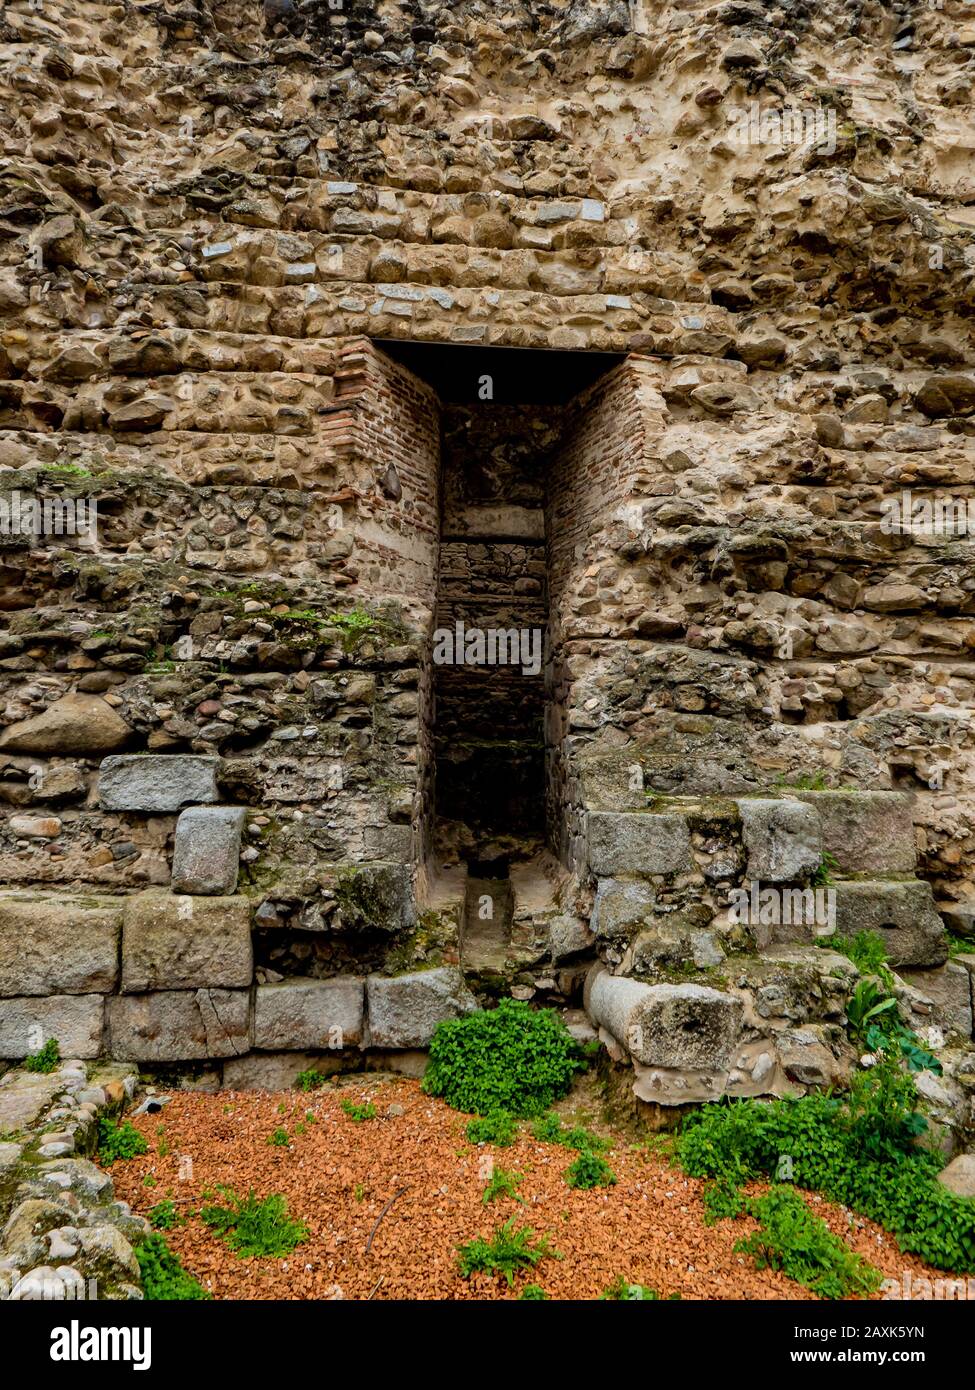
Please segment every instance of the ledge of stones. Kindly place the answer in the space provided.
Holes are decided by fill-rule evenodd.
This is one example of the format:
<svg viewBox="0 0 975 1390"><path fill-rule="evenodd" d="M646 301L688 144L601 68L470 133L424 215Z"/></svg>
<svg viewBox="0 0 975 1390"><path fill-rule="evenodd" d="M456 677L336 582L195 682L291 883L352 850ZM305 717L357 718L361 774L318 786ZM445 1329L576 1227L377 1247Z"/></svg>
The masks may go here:
<svg viewBox="0 0 975 1390"><path fill-rule="evenodd" d="M139 1270L133 1247L151 1229L143 1218L133 1215L127 1203L115 1201L112 1178L86 1156L95 1152L99 1117L105 1113L120 1113L136 1092L137 1072L130 1064L65 1060L53 1073L39 1074L12 1067L0 1079L0 1300L83 1299L113 1300L140 1299Z"/></svg>

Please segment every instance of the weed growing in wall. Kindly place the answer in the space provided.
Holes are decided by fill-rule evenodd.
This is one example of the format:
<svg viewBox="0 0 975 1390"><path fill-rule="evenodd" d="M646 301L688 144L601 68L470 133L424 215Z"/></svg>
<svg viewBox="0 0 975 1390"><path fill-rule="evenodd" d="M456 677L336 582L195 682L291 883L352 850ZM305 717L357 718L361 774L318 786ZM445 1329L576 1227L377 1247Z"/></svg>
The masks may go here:
<svg viewBox="0 0 975 1390"><path fill-rule="evenodd" d="M26 1057L22 1065L25 1071L45 1074L53 1072L58 1066L60 1062L60 1054L59 1045L56 1039L52 1038L47 1041L37 1052Z"/></svg>

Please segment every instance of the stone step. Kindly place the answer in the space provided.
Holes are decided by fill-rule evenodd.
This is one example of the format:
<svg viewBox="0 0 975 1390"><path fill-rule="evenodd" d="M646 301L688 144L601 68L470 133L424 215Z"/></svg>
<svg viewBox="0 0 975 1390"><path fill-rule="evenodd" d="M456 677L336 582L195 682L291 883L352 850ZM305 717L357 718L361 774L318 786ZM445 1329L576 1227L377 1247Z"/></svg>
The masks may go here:
<svg viewBox="0 0 975 1390"><path fill-rule="evenodd" d="M464 922L461 940L461 961L464 972L501 971L505 968L511 937L511 926L514 908L514 895L511 881L506 878L476 877L469 874L466 885Z"/></svg>

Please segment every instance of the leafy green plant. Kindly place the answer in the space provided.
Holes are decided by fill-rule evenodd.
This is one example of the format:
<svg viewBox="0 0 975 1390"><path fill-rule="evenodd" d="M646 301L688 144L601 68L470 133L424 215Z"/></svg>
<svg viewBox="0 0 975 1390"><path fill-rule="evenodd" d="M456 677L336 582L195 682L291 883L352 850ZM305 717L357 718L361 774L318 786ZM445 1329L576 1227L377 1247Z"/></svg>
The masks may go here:
<svg viewBox="0 0 975 1390"><path fill-rule="evenodd" d="M872 1068L857 1077L857 1094L846 1101L834 1096L811 1095L767 1102L750 1100L713 1104L685 1117L676 1148L681 1166L692 1176L711 1179L729 1192L756 1178L782 1177L783 1159L788 1159L788 1175L797 1187L815 1191L876 1221L894 1234L901 1249L945 1270L975 1274L975 1200L954 1195L935 1180L943 1160L914 1142L924 1116L917 1115L917 1097L909 1075L907 1091L896 1079L897 1063L891 1058L891 1070Z"/></svg>
<svg viewBox="0 0 975 1390"><path fill-rule="evenodd" d="M847 1018L853 1038L876 1054L899 1054L906 1062L910 1071L930 1070L940 1075L942 1071L942 1064L920 1041L916 1034L904 1024L899 1015L897 1001L871 978L859 981L847 1005Z"/></svg>
<svg viewBox="0 0 975 1390"><path fill-rule="evenodd" d="M832 1233L821 1218L813 1214L801 1196L791 1186L775 1185L765 1194L747 1203L747 1213L760 1222L760 1229L735 1244L734 1251L751 1255L758 1269L770 1268L780 1270L821 1297L831 1299L871 1294L880 1287L881 1272L847 1247L843 1241Z"/></svg>
<svg viewBox="0 0 975 1390"><path fill-rule="evenodd" d="M266 1142L272 1146L283 1147L287 1147L289 1143L289 1136L285 1129L277 1127L268 1138Z"/></svg>
<svg viewBox="0 0 975 1390"><path fill-rule="evenodd" d="M153 1234L147 1236L135 1247L134 1251L139 1267L144 1296L147 1301L195 1301L208 1300L211 1296L194 1277L187 1272L161 1235Z"/></svg>
<svg viewBox="0 0 975 1390"><path fill-rule="evenodd" d="M599 1296L599 1301L668 1301L681 1300L681 1295L678 1291L667 1296L652 1288L638 1283L631 1283L625 1280L622 1276L618 1276Z"/></svg>
<svg viewBox="0 0 975 1390"><path fill-rule="evenodd" d="M472 1273L479 1272L506 1277L509 1287L513 1285L515 1276L520 1270L535 1267L546 1257L563 1258L550 1245L546 1236L534 1241L534 1231L527 1225L515 1226L515 1217L496 1227L491 1241L480 1236L458 1248L458 1265L462 1277L469 1278Z"/></svg>
<svg viewBox="0 0 975 1390"><path fill-rule="evenodd" d="M296 1075L295 1086L302 1091L308 1092L319 1089L327 1084L328 1078L313 1068L301 1071Z"/></svg>
<svg viewBox="0 0 975 1390"><path fill-rule="evenodd" d="M727 1179L722 1179L709 1184L703 1194L703 1202L705 1209L705 1224L711 1225L720 1220L734 1218L740 1215L744 1204L744 1198L740 1187L735 1183Z"/></svg>
<svg viewBox="0 0 975 1390"><path fill-rule="evenodd" d="M56 1070L60 1062L60 1051L58 1042L56 1038L49 1038L36 1053L28 1055L23 1062L23 1069L29 1072L47 1074Z"/></svg>
<svg viewBox="0 0 975 1390"><path fill-rule="evenodd" d="M443 1097L453 1108L485 1116L501 1109L519 1117L537 1116L568 1091L575 1073L587 1064L560 1016L552 1009L533 1009L523 1001L505 999L492 1011L480 1011L439 1023L431 1043L428 1067L422 1085L429 1094Z"/></svg>
<svg viewBox="0 0 975 1390"><path fill-rule="evenodd" d="M518 1202L524 1202L523 1198L519 1196L517 1189L524 1177L521 1173L509 1171L497 1166L492 1173L490 1178L485 1187L482 1197L482 1203L486 1205L490 1202L502 1197L507 1197Z"/></svg>
<svg viewBox="0 0 975 1390"><path fill-rule="evenodd" d="M535 1121L532 1126L533 1137L540 1142L553 1143L567 1148L598 1153L608 1150L611 1146L611 1141L603 1138L581 1125L565 1126L556 1114L549 1112Z"/></svg>
<svg viewBox="0 0 975 1390"><path fill-rule="evenodd" d="M894 997L886 995L882 988L873 979L861 979L857 984L854 991L847 1004L846 1012L849 1024L854 1035L862 1038L870 1025L877 1023L881 1015L897 1008L897 1002Z"/></svg>
<svg viewBox="0 0 975 1390"><path fill-rule="evenodd" d="M519 1301L549 1301L549 1296L541 1286L533 1283L525 1286L518 1295Z"/></svg>
<svg viewBox="0 0 975 1390"><path fill-rule="evenodd" d="M129 1159L148 1152L148 1143L128 1119L121 1123L106 1117L101 1117L98 1124L98 1148L99 1160L104 1164L109 1165L119 1159Z"/></svg>
<svg viewBox="0 0 975 1390"><path fill-rule="evenodd" d="M896 1162L911 1149L914 1140L927 1130L927 1121L919 1111L916 1089L910 1076L902 1071L894 1057L882 1054L873 1068L853 1074L846 1109L847 1125L851 1140L866 1156L875 1158L882 1162Z"/></svg>
<svg viewBox="0 0 975 1390"><path fill-rule="evenodd" d="M344 1098L341 1102L341 1109L353 1122L361 1122L374 1119L377 1113L375 1106L370 1102L361 1105Z"/></svg>
<svg viewBox="0 0 975 1390"><path fill-rule="evenodd" d="M507 1147L512 1145L517 1137L517 1122L513 1116L503 1110L496 1110L487 1115L477 1117L469 1122L465 1129L466 1137L471 1144L491 1143L498 1147Z"/></svg>
<svg viewBox="0 0 975 1390"><path fill-rule="evenodd" d="M222 1236L229 1248L241 1256L284 1256L308 1238L308 1228L304 1223L289 1219L286 1199L280 1194L272 1194L262 1199L257 1198L252 1188L245 1198L222 1186L219 1190L229 1205L207 1205L200 1212L201 1220Z"/></svg>
<svg viewBox="0 0 975 1390"><path fill-rule="evenodd" d="M373 616L361 609L354 609L345 613L330 613L325 620L328 625L338 628L341 635L341 643L344 651L349 652L354 651L363 638L377 628L377 621Z"/></svg>
<svg viewBox="0 0 975 1390"><path fill-rule="evenodd" d="M812 876L810 881L813 886L829 886L832 882L832 875L838 867L838 862L830 852L824 851L819 863Z"/></svg>
<svg viewBox="0 0 975 1390"><path fill-rule="evenodd" d="M565 1171L563 1176L570 1187L588 1190L598 1186L613 1186L617 1180L613 1171L602 1157L590 1151L583 1151Z"/></svg>
<svg viewBox="0 0 975 1390"><path fill-rule="evenodd" d="M853 937L833 936L817 939L817 944L825 949L832 950L848 957L862 974L878 976L888 989L892 987L893 981L889 966L889 960L886 944L878 932L866 930L856 931Z"/></svg>
<svg viewBox="0 0 975 1390"><path fill-rule="evenodd" d="M148 1211L148 1219L155 1230L167 1230L177 1226L185 1224L185 1219L179 1213L173 1201L167 1199L157 1204Z"/></svg>

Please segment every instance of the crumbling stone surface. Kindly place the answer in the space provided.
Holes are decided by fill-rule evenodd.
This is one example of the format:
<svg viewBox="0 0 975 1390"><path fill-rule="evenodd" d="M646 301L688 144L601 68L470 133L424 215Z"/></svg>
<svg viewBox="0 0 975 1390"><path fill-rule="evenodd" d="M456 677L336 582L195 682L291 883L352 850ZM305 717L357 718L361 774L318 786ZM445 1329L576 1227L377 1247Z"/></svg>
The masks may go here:
<svg viewBox="0 0 975 1390"><path fill-rule="evenodd" d="M108 1001L108 1016L112 1053L115 1058L145 1062L172 1062L243 1055L251 1048L252 1028L249 994L244 990L198 988L116 996Z"/></svg>
<svg viewBox="0 0 975 1390"><path fill-rule="evenodd" d="M101 764L98 782L98 797L102 809L112 811L174 812L191 802L211 802L217 799L216 773L217 758L165 755L111 756Z"/></svg>
<svg viewBox="0 0 975 1390"><path fill-rule="evenodd" d="M739 804L742 821L742 836L748 856L747 873L751 880L775 883L806 879L816 870L822 859L822 839L819 821L813 810L801 804L777 800L744 799Z"/></svg>
<svg viewBox="0 0 975 1390"><path fill-rule="evenodd" d="M851 936L857 931L874 931L884 940L891 963L895 966L933 967L945 964L948 949L942 922L934 907L930 887L926 882L908 880L904 882L868 881L836 882L836 931L843 936Z"/></svg>

